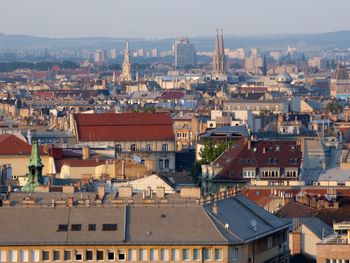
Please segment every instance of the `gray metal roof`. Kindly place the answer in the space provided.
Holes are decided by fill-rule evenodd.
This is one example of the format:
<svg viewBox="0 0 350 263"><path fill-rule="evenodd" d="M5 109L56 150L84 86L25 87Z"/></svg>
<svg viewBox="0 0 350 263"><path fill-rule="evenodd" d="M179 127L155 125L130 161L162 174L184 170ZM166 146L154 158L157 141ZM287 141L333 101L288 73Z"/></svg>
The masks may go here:
<svg viewBox="0 0 350 263"><path fill-rule="evenodd" d="M48 200L59 198L64 195L48 193L40 193L31 195L37 200L39 205L34 207L26 207L18 201L23 200L23 194L13 194L9 196L13 207L0 207L0 231L1 235L0 245L40 245L61 244L65 245L84 244L205 244L237 244L249 242L288 227L288 224L261 208L245 197L239 196L232 197L217 201L218 211L217 215L212 213L212 204L200 205L195 202L172 202L157 205L140 203L136 204L115 206L109 202L101 206L86 207L82 206L64 207L52 207ZM102 224L117 224L117 231L102 231ZM58 232L59 224L68 224L68 232ZM81 231L71 231L71 224L81 224ZM96 224L96 231L88 231L88 224ZM250 222L256 222L256 230ZM43 199L40 204L39 199ZM225 227L226 223L230 227Z"/></svg>

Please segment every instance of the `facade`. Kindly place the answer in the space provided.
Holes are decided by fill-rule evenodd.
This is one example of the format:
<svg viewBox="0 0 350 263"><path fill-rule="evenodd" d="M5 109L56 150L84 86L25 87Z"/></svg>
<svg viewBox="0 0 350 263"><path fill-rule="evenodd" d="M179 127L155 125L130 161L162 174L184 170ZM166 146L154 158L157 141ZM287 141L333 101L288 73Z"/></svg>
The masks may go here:
<svg viewBox="0 0 350 263"><path fill-rule="evenodd" d="M333 225L334 234L333 234L322 239L322 241L317 244L317 263L324 263L343 262L345 263L350 261L350 222L341 222L335 223Z"/></svg>
<svg viewBox="0 0 350 263"><path fill-rule="evenodd" d="M53 262L57 261L68 262L108 262L112 261L137 262L204 262L276 262L280 263L289 262L288 233L288 225L242 196L232 196L233 192L223 193L226 198L213 198L205 202L198 196L191 196L191 189L179 193L166 195L163 190L153 194L145 192L141 194L132 194L132 191L121 191L115 195L101 193L102 199L93 193L84 194L38 193L29 196L22 193L11 193L8 199L3 200L0 210L2 221L0 225L1 236L0 245L0 262Z"/></svg>
<svg viewBox="0 0 350 263"><path fill-rule="evenodd" d="M131 75L131 68L130 57L129 44L127 40L124 52L124 61L122 65L122 71L120 76L120 80L123 81L130 81L132 80Z"/></svg>
<svg viewBox="0 0 350 263"><path fill-rule="evenodd" d="M195 48L193 43L190 43L188 38L180 38L178 39L177 39L174 45L175 69L176 68L182 69L194 67L196 64L196 59Z"/></svg>
<svg viewBox="0 0 350 263"><path fill-rule="evenodd" d="M100 114L75 114L75 132L78 142L91 147L114 151L116 159L133 158L141 163L148 164L150 169L154 169L158 171L173 171L175 168L175 137L171 119L168 113L104 113Z"/></svg>
<svg viewBox="0 0 350 263"><path fill-rule="evenodd" d="M242 139L231 146L232 147L219 156L215 161L207 165L202 165L202 191L209 193L216 192L223 188L242 183L255 179L272 182L275 184L284 183L284 181L297 181L299 180L302 157L301 147L299 143L294 141L263 141L251 142L246 139Z"/></svg>

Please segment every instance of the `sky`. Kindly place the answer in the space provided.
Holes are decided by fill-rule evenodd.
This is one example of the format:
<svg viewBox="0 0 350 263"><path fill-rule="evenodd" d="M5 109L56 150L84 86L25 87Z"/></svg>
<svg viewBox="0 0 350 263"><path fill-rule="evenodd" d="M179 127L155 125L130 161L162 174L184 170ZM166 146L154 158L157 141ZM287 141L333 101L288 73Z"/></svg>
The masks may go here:
<svg viewBox="0 0 350 263"><path fill-rule="evenodd" d="M7 34L20 34L58 38L65 37L121 37L126 38L140 37L149 39L185 36L192 37L214 35L217 27L223 28L225 35L289 34L300 33L315 33L337 31L350 29L350 17L348 13L350 9L350 0L344 0L19 0L18 0L0 0L0 32Z"/></svg>

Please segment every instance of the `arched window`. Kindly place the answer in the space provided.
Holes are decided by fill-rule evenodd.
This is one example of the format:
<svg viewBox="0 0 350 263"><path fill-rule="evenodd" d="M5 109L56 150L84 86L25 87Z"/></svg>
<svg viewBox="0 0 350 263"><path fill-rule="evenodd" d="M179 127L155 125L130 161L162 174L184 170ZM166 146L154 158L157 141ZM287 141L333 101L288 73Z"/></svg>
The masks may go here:
<svg viewBox="0 0 350 263"><path fill-rule="evenodd" d="M168 169L170 167L170 163L169 159L166 159L164 163L165 168Z"/></svg>
<svg viewBox="0 0 350 263"><path fill-rule="evenodd" d="M163 169L164 167L164 163L163 159L160 159L159 162L159 169Z"/></svg>

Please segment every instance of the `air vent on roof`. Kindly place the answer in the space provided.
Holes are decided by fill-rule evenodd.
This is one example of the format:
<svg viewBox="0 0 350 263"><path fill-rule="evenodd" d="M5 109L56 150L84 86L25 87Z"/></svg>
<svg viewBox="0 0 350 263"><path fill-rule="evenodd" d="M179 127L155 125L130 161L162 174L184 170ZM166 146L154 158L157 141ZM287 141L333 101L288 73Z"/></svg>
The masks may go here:
<svg viewBox="0 0 350 263"><path fill-rule="evenodd" d="M103 224L102 227L102 231L117 231L117 224Z"/></svg>
<svg viewBox="0 0 350 263"><path fill-rule="evenodd" d="M67 232L68 230L68 225L64 224L59 224L58 227L57 232Z"/></svg>
<svg viewBox="0 0 350 263"><path fill-rule="evenodd" d="M81 224L72 224L71 227L71 231L81 231Z"/></svg>
<svg viewBox="0 0 350 263"><path fill-rule="evenodd" d="M229 229L229 224L227 223L223 226L227 229Z"/></svg>
<svg viewBox="0 0 350 263"><path fill-rule="evenodd" d="M250 226L252 227L253 231L255 231L256 233L257 229L257 221L253 219L252 221L251 219Z"/></svg>

